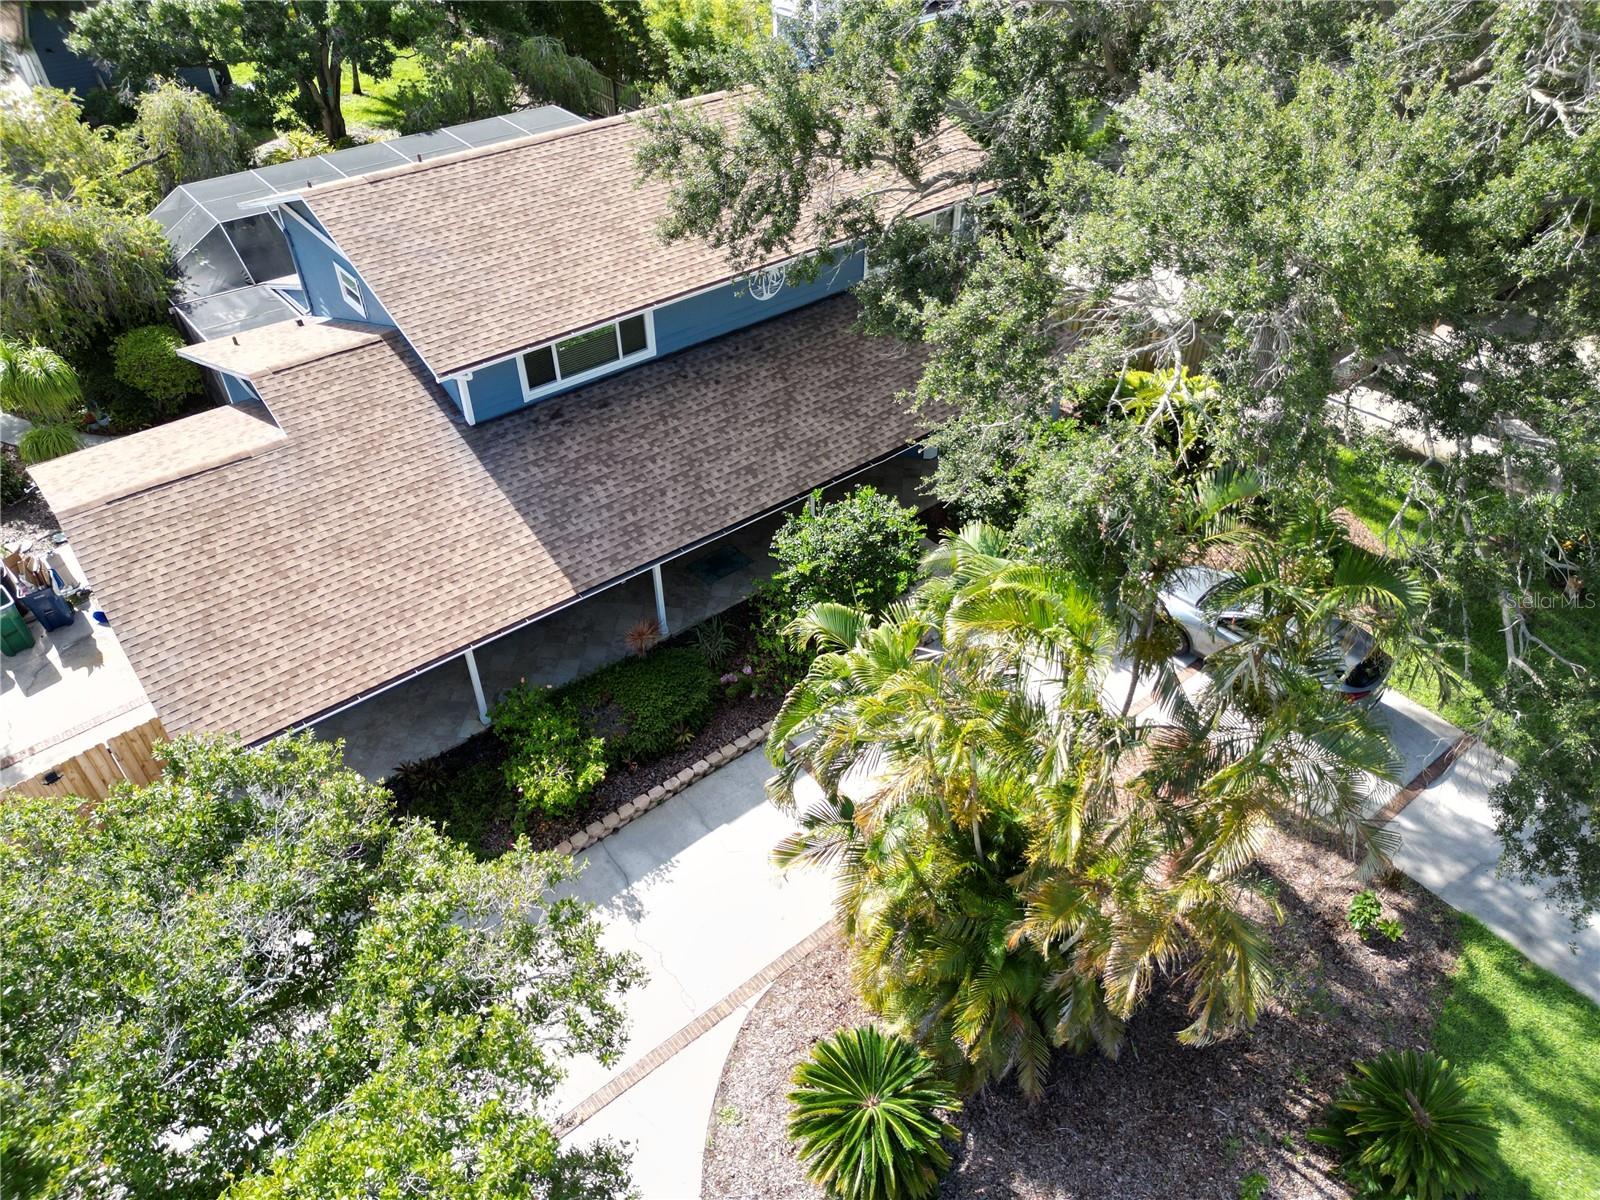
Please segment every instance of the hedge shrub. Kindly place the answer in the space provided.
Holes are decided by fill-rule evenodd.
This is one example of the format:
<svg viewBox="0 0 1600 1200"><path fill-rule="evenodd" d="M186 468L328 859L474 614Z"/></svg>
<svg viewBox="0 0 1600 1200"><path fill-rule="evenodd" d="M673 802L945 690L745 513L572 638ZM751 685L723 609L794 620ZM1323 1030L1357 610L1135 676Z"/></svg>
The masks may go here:
<svg viewBox="0 0 1600 1200"><path fill-rule="evenodd" d="M785 592L795 613L817 603L833 602L865 609L876 615L911 588L918 572L924 531L914 510L864 485L840 500L821 504L819 491L802 511L790 515L775 535L771 551L781 566L775 577Z"/></svg>
<svg viewBox="0 0 1600 1200"><path fill-rule="evenodd" d="M495 707L492 716L493 728L508 750L504 770L505 782L518 799L515 820L518 830L522 829L531 815L558 816L575 810L605 777L604 740L586 734L571 701L552 692L522 684L508 692Z"/></svg>
<svg viewBox="0 0 1600 1200"><path fill-rule="evenodd" d="M176 352L185 343L170 326L146 325L128 331L115 340L113 351L115 380L149 397L159 405L170 405L175 409L179 402L200 392L202 385L200 368L194 363L179 357Z"/></svg>
<svg viewBox="0 0 1600 1200"><path fill-rule="evenodd" d="M693 647L666 647L639 658L624 660L569 685L563 693L574 705L587 731L604 739L606 761L616 764L654 757L671 749L686 735L693 736L712 715L717 678L702 654Z"/></svg>

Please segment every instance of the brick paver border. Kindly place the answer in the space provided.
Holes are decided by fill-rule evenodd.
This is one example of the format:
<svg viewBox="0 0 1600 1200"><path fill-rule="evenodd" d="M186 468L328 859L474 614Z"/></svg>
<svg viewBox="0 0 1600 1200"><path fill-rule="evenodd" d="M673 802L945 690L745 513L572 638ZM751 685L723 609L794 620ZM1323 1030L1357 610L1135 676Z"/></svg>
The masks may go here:
<svg viewBox="0 0 1600 1200"><path fill-rule="evenodd" d="M1373 818L1374 822L1382 824L1391 821L1403 811L1414 799L1446 773L1459 757L1471 747L1477 739L1471 734L1462 734L1433 760L1394 796Z"/></svg>
<svg viewBox="0 0 1600 1200"><path fill-rule="evenodd" d="M765 723L715 749L680 772L600 817L556 846L555 850L561 854L573 855L598 842L665 801L686 787L750 751L764 746L770 723Z"/></svg>
<svg viewBox="0 0 1600 1200"><path fill-rule="evenodd" d="M836 934L836 922L830 920L763 968L629 1067L559 1118L553 1126L557 1136L564 1136L591 1118L729 1016L741 1005Z"/></svg>

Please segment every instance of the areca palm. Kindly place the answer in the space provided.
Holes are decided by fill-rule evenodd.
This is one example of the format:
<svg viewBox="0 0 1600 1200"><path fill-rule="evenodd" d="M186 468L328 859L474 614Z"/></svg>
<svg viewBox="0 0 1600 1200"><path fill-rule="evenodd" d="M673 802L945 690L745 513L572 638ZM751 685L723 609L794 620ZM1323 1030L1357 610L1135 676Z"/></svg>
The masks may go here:
<svg viewBox="0 0 1600 1200"><path fill-rule="evenodd" d="M1117 1052L1125 1021L1160 978L1181 968L1190 970L1197 1021L1186 1036L1203 1041L1253 1021L1266 983L1264 940L1240 912L1240 889L1172 835L1183 830L1137 780L1139 732L1101 707L1101 673L1116 631L1093 597L1065 575L1002 557L996 532L974 525L942 547L928 565L940 573L880 623L838 606L820 606L796 622L795 633L825 648L778 714L768 752L780 771L770 787L778 804L801 809L801 830L779 847L779 860L841 863L840 914L852 944L855 981L868 1002L977 1086L1014 1074L1030 1095L1042 1090L1053 1045Z"/></svg>

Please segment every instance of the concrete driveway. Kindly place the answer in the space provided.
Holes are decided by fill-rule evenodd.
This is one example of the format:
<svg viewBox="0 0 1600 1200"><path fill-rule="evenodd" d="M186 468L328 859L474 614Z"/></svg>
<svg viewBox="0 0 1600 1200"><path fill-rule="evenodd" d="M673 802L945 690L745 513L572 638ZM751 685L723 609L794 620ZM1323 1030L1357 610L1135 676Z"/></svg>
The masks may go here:
<svg viewBox="0 0 1600 1200"><path fill-rule="evenodd" d="M1405 804L1388 826L1402 836L1394 865L1458 910L1471 914L1534 961L1559 976L1596 1002L1600 1002L1600 916L1576 928L1544 899L1543 890L1497 876L1500 849L1489 804L1489 792L1515 769L1512 763L1482 745L1469 745L1451 765L1409 799L1394 797L1462 739L1462 730L1392 689L1377 704L1377 715L1387 724L1399 756L1398 785L1385 781L1374 781L1374 811L1392 802ZM1130 678L1124 663L1112 662L1102 694L1120 709ZM1135 718L1143 723L1162 719L1146 680L1135 693ZM1174 666L1185 674L1184 692L1194 695L1207 683L1196 659L1174 659Z"/></svg>

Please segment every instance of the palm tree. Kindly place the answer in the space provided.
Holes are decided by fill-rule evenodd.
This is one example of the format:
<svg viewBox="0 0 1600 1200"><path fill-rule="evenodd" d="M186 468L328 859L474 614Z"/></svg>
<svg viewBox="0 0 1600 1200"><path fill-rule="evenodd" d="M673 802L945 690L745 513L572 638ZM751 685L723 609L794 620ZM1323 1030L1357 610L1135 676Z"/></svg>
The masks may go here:
<svg viewBox="0 0 1600 1200"><path fill-rule="evenodd" d="M70 365L52 350L38 345L25 345L0 338L0 408L33 422L36 427L27 432L19 442L19 453L26 463L40 462L78 448L80 440L70 424L70 418L81 399L81 390L76 373Z"/></svg>
<svg viewBox="0 0 1600 1200"><path fill-rule="evenodd" d="M801 810L801 829L778 848L778 860L836 862L841 866L839 914L852 946L853 976L865 999L973 1088L1014 1074L1025 1093L1041 1093L1054 1045L1116 1053L1128 1018L1164 974L1187 971L1197 1018L1184 1037L1204 1042L1248 1025L1258 1015L1267 984L1265 936L1242 914L1243 888L1236 880L1251 856L1220 858L1193 843L1222 823L1197 814L1175 821L1167 796L1142 778L1142 730L1103 709L1099 684L1115 629L1092 595L1062 573L1002 557L1001 534L972 525L929 558L934 577L880 622L841 606L822 604L796 621L795 633L824 649L776 717L768 752L778 769L770 794L781 806Z"/></svg>

